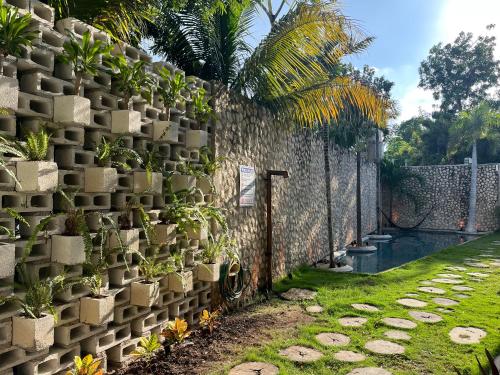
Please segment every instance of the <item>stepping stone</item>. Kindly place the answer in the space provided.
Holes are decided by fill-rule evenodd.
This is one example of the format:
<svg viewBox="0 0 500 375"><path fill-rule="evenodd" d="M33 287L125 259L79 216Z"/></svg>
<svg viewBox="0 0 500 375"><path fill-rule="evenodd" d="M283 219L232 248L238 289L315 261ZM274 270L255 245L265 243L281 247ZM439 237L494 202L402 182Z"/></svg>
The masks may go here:
<svg viewBox="0 0 500 375"><path fill-rule="evenodd" d="M407 332L396 330L390 330L383 333L388 338L395 340L402 340L407 341L411 340L411 336L406 333Z"/></svg>
<svg viewBox="0 0 500 375"><path fill-rule="evenodd" d="M416 311L411 311L410 310L409 315L416 320L426 323L436 323L442 321L442 317L436 314L428 312Z"/></svg>
<svg viewBox="0 0 500 375"><path fill-rule="evenodd" d="M466 265L471 267L480 268L489 268L489 265L481 262L465 262Z"/></svg>
<svg viewBox="0 0 500 375"><path fill-rule="evenodd" d="M462 299L470 298L470 295L464 294L455 294L455 297Z"/></svg>
<svg viewBox="0 0 500 375"><path fill-rule="evenodd" d="M338 319L339 324L345 327L360 327L366 323L368 319L361 317L345 317Z"/></svg>
<svg viewBox="0 0 500 375"><path fill-rule="evenodd" d="M485 280L481 278L470 278L469 281L478 282L482 282Z"/></svg>
<svg viewBox="0 0 500 375"><path fill-rule="evenodd" d="M365 360L366 358L363 354L350 351L340 351L334 354L334 358L338 360L338 361L347 362L360 362Z"/></svg>
<svg viewBox="0 0 500 375"><path fill-rule="evenodd" d="M440 312L450 314L448 313L452 313L454 312L453 310L439 307L440 308L435 309L438 310Z"/></svg>
<svg viewBox="0 0 500 375"><path fill-rule="evenodd" d="M405 296L410 297L418 297L421 296L417 293L406 293Z"/></svg>
<svg viewBox="0 0 500 375"><path fill-rule="evenodd" d="M466 286L453 286L451 289L455 291L473 291L474 289L474 288Z"/></svg>
<svg viewBox="0 0 500 375"><path fill-rule="evenodd" d="M311 306L307 306L306 309L307 312L313 314L317 314L323 312L323 308L321 306L317 305L313 305Z"/></svg>
<svg viewBox="0 0 500 375"><path fill-rule="evenodd" d="M382 321L385 325L396 328L407 329L413 329L417 327L417 324L414 322L406 319L398 318L386 318L382 319Z"/></svg>
<svg viewBox="0 0 500 375"><path fill-rule="evenodd" d="M381 368L371 367L367 367L363 368L358 368L354 369L346 375L392 375L392 373L386 370Z"/></svg>
<svg viewBox="0 0 500 375"><path fill-rule="evenodd" d="M435 304L442 306L453 306L459 304L459 302L451 299L445 298L437 297L432 299Z"/></svg>
<svg viewBox="0 0 500 375"><path fill-rule="evenodd" d="M447 270L452 271L466 271L467 269L467 268L459 266L449 266L444 268Z"/></svg>
<svg viewBox="0 0 500 375"><path fill-rule="evenodd" d="M326 346L345 346L349 344L351 339L347 336L339 333L321 333L315 336L315 337L317 341Z"/></svg>
<svg viewBox="0 0 500 375"><path fill-rule="evenodd" d="M379 308L376 307L372 305L366 304L360 304L356 303L350 305L355 309L360 311L375 312L380 311Z"/></svg>
<svg viewBox="0 0 500 375"><path fill-rule="evenodd" d="M348 265L343 266L334 268L328 268L328 271L332 272L341 273L348 273L353 272L353 267Z"/></svg>
<svg viewBox="0 0 500 375"><path fill-rule="evenodd" d="M435 294L444 294L447 292L444 290L439 288L433 287L419 287L418 290L423 292Z"/></svg>
<svg viewBox="0 0 500 375"><path fill-rule="evenodd" d="M451 284L461 284L464 282L461 280L446 278L436 278L431 280L436 283Z"/></svg>
<svg viewBox="0 0 500 375"><path fill-rule="evenodd" d="M459 275L448 273L441 273L436 275L441 278L456 279L461 279L462 277L463 276Z"/></svg>
<svg viewBox="0 0 500 375"><path fill-rule="evenodd" d="M398 299L396 302L404 306L409 307L416 308L428 306L426 302L410 298L404 298L402 299Z"/></svg>
<svg viewBox="0 0 500 375"><path fill-rule="evenodd" d="M316 297L317 293L317 292L310 290L306 289L292 288L287 291L281 294L281 297L289 301L293 301L312 300Z"/></svg>
<svg viewBox="0 0 500 375"><path fill-rule="evenodd" d="M300 346L292 346L287 348L280 351L279 354L285 357L294 362L306 363L313 362L319 359L324 355L320 352L311 348Z"/></svg>
<svg viewBox="0 0 500 375"><path fill-rule="evenodd" d="M264 375L278 375L279 371L278 367L268 363L258 362L246 362L248 363L243 363L233 368L229 371L229 375L257 375L255 374Z"/></svg>
<svg viewBox="0 0 500 375"><path fill-rule="evenodd" d="M479 343L481 339L485 337L488 334L483 330L478 328L470 327L457 327L452 329L449 333L450 339L454 342L460 344L475 344Z"/></svg>
<svg viewBox="0 0 500 375"><path fill-rule="evenodd" d="M475 272L469 272L471 273L467 273L467 275L479 278L485 278L490 277L490 275L485 273Z"/></svg>
<svg viewBox="0 0 500 375"><path fill-rule="evenodd" d="M500 267L500 262L494 262L490 263L491 266L494 267Z"/></svg>
<svg viewBox="0 0 500 375"><path fill-rule="evenodd" d="M428 286L433 285L433 282L427 280L425 281L421 281L420 284L423 285Z"/></svg>
<svg viewBox="0 0 500 375"><path fill-rule="evenodd" d="M405 348L398 344L389 341L381 340L373 340L375 341L370 341L365 344L365 348L370 351L379 354L391 355L398 354L402 354L405 352Z"/></svg>

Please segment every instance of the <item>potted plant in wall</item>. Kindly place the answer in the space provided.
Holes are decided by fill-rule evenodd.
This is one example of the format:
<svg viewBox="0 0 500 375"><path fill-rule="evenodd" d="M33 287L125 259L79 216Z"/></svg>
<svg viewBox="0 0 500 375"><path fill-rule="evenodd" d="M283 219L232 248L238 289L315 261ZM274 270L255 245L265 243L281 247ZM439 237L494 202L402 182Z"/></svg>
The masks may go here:
<svg viewBox="0 0 500 375"><path fill-rule="evenodd" d="M185 270L184 265L184 252L180 250L170 255L172 262L175 267L176 272L169 273L168 280L169 290L178 293L187 293L193 289L193 276L192 271Z"/></svg>
<svg viewBox="0 0 500 375"><path fill-rule="evenodd" d="M224 233L216 240L212 237L206 242L200 255L201 262L197 267L197 278L201 281L214 282L219 280L220 274L220 262L221 258L225 253L230 251L234 245L234 244L226 233Z"/></svg>
<svg viewBox="0 0 500 375"><path fill-rule="evenodd" d="M58 60L72 70L72 74L74 74L74 95L54 96L54 122L58 122L66 124L90 125L90 99L81 96L82 82L85 76L92 76L96 75L102 58L108 56L112 48L99 40L92 41L90 31L84 32L80 42L73 34L63 47L64 49L62 54L58 56Z"/></svg>
<svg viewBox="0 0 500 375"><path fill-rule="evenodd" d="M141 205L134 199L132 199L127 202L125 209L118 218L118 231L111 232L109 238L109 248L114 249L124 247L126 252L131 253L139 253L139 248L140 234L138 228L134 228L132 220L133 209L143 210Z"/></svg>
<svg viewBox="0 0 500 375"><path fill-rule="evenodd" d="M105 270L100 267L92 265L86 265L87 274L82 279L82 284L88 287L90 292L90 296L82 297L80 300L80 322L96 326L104 324L113 320L114 314L114 296L108 293L104 285L103 273Z"/></svg>
<svg viewBox="0 0 500 375"><path fill-rule="evenodd" d="M208 139L208 133L206 128L206 124L214 115L213 110L208 103L210 99L206 94L206 90L202 88L199 88L193 92L191 96L195 119L198 121L199 129L189 129L186 133L186 149L198 149L207 145Z"/></svg>
<svg viewBox="0 0 500 375"><path fill-rule="evenodd" d="M121 95L122 99L119 103L120 110L111 111L112 119L111 133L125 133L130 134L139 133L141 129L141 113L132 109L131 99L135 96L136 101L145 98L147 102L150 102L156 86L154 79L150 75L146 73L145 67L146 63L143 61L138 61L130 64L122 54L106 61L112 70L113 82L113 88L117 94Z"/></svg>
<svg viewBox="0 0 500 375"><path fill-rule="evenodd" d="M84 173L85 188L85 192L115 192L118 181L118 176L116 168L120 168L124 170L130 170L131 168L128 162L133 160L140 164L143 160L136 151L126 147L122 137L118 137L109 143L103 136L101 142L96 148L96 159L97 167L86 168Z"/></svg>
<svg viewBox="0 0 500 375"><path fill-rule="evenodd" d="M17 77L8 77L4 75L4 68L5 62L9 55L16 57L21 55L23 46L27 47L31 46L32 42L36 35L33 31L28 30L31 22L31 14L21 15L18 14L18 9L14 7L8 7L4 5L2 0L0 0L0 111L9 113L18 109L18 99L19 87Z"/></svg>
<svg viewBox="0 0 500 375"><path fill-rule="evenodd" d="M15 243L0 242L0 279L5 279L13 276L15 272L16 258ZM0 225L0 234L7 235L9 240L16 240L16 235L15 231L17 226L16 223L21 223L28 227L29 227L29 223L16 211L12 209L6 208L8 209L2 209L1 212L5 212L10 218L14 219L14 225L12 229L8 227Z"/></svg>
<svg viewBox="0 0 500 375"><path fill-rule="evenodd" d="M146 171L134 171L134 183L133 192L137 194L146 194L161 195L163 192L163 173L164 169L161 163L160 155L155 147L153 150L144 152L142 156L142 161L141 168Z"/></svg>
<svg viewBox="0 0 500 375"><path fill-rule="evenodd" d="M47 161L49 150L50 135L42 128L40 131L35 133L31 132L27 135L25 142L21 142L16 139L9 139L0 135L0 152L6 154L10 154L23 160L16 161L16 172L15 174L7 167L4 159L0 157L0 164L16 182L16 190L22 192L51 192L57 189L58 183L58 171L57 164L51 161Z"/></svg>

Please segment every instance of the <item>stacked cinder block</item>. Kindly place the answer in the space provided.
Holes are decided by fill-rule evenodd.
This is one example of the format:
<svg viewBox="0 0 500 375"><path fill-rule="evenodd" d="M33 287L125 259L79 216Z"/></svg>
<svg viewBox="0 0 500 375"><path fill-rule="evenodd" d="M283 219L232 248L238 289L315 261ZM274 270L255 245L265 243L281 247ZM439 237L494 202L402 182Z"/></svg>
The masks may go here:
<svg viewBox="0 0 500 375"><path fill-rule="evenodd" d="M159 213L170 201L159 188L145 191L145 171L135 164L131 171L120 170L107 176L95 171L95 148L103 137L109 141L121 135L128 147L141 152L157 144L165 168L175 172L182 157L197 162L200 148L209 144L214 130L211 123L201 125L194 118L192 108L172 108L169 122L163 121L160 116L163 106L157 93L150 104L140 98L134 98L133 112L118 110L119 95L112 88L112 78L103 68L96 76L84 80L81 95L91 101L90 111L76 111L82 98L72 96L74 87L72 70L56 60L71 32L77 37L90 30L93 40L110 41L107 35L81 21L71 18L54 22L54 9L36 0L4 0L5 5L19 8L21 14L32 13L32 28L37 34L32 47L24 48L20 59L7 58L4 77L0 78L0 92L6 98L14 98L8 106L14 114L0 116L0 134L22 138L28 132L38 130L42 125L52 130L50 162L32 162L28 164L6 157L9 167L22 181L22 190L4 170L0 170L0 208L11 208L21 213L31 226L18 225L18 239L11 241L4 235L0 240L0 297L14 293L15 262L20 260L28 237L32 234L33 227L51 212L65 210L59 194L55 193L55 187L76 191L75 206L85 211L111 212L117 218L132 196L139 193L140 201L153 220L157 222ZM211 283L197 280L193 271L193 289L187 293L179 293L167 278L160 281L160 298L150 306L131 305L131 283L140 280L136 258L129 254L114 254L109 256L107 276L114 311L105 324L93 325L93 305L86 300L89 290L77 282L56 296L57 321L54 330L54 345L48 349L30 352L12 344L13 318L21 313L15 303L0 305L0 374L57 374L70 366L74 356L90 353L102 359L108 367L126 362L142 336L160 332L168 320L178 317L186 319L190 325L196 324L200 312L210 304ZM65 220L63 216L52 222L40 236L26 261L28 272L38 278L52 277L64 273L69 276L82 276L82 259L67 251L70 245L62 234ZM124 54L129 62L141 60L150 63L152 59L146 53L124 43L114 45L112 55ZM146 244L138 218L134 217L134 228L125 235L129 246L144 252ZM172 241L171 248L188 248L192 251L198 250L199 234L189 239L179 236ZM173 179L174 191L198 185L195 177L176 174ZM151 73L163 66L175 73L176 67L160 62L148 65ZM0 220L0 224L14 230L15 220L5 215ZM193 85L210 90L210 84L195 78ZM210 200L209 189L204 189L204 181L198 181L199 187L206 193L205 200ZM134 116L139 118L140 127L130 128ZM153 183L161 186L163 177L154 175ZM89 228L95 232L99 227L89 219ZM193 265L191 260L186 260L187 271Z"/></svg>

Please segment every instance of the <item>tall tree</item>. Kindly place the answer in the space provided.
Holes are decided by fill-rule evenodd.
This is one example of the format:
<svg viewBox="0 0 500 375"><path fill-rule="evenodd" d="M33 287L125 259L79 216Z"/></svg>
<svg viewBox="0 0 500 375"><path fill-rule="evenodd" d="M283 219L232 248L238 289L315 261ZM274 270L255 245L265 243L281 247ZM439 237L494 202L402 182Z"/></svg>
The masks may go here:
<svg viewBox="0 0 500 375"><path fill-rule="evenodd" d="M471 110L460 113L458 120L453 125L450 130L451 136L451 143L450 152L452 153L459 149L472 147L471 180L469 198L467 224L465 230L469 233L476 233L476 213L477 191L477 141L486 137L496 128L500 127L500 112L493 110L487 103L483 102Z"/></svg>
<svg viewBox="0 0 500 375"><path fill-rule="evenodd" d="M461 32L454 42L446 44L440 43L432 47L428 57L421 64L419 69L420 79L419 87L433 91L433 95L436 100L441 100L441 110L452 114L456 114L471 107L476 105L488 97L488 90L498 85L500 77L500 60L496 59L494 53L496 45L496 40L494 36L480 36L475 40L473 34ZM488 30L492 29L495 25L488 25Z"/></svg>

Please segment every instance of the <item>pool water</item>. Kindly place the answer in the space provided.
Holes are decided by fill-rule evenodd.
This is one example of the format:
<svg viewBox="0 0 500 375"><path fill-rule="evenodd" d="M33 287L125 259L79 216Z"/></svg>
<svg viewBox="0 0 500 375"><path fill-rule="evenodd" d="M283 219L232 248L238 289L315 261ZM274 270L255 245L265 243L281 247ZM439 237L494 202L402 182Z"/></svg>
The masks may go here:
<svg viewBox="0 0 500 375"><path fill-rule="evenodd" d="M376 246L379 250L369 253L357 253L347 252L346 259L347 264L353 267L353 272L362 273L376 273L399 266L414 260L421 258L450 246L462 243L469 239L464 234L448 233L443 233L416 231L399 231L390 233L393 237L391 240L382 242L370 242L370 244Z"/></svg>

